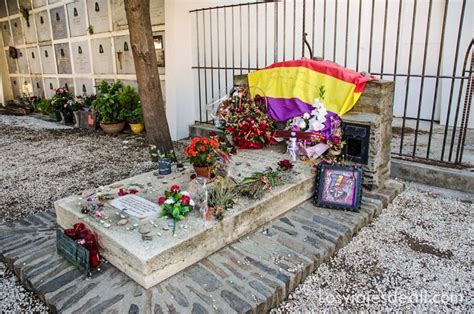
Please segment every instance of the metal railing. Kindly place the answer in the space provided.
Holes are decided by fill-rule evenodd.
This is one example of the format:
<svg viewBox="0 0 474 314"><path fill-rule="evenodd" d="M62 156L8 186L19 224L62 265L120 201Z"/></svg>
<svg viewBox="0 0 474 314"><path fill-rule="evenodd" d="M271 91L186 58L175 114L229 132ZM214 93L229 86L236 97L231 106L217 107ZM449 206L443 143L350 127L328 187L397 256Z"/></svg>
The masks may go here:
<svg viewBox="0 0 474 314"><path fill-rule="evenodd" d="M352 69L395 81L394 115L398 124L394 123L395 136L392 151L394 156L430 162L438 162L450 164L462 164L466 139L469 135L469 126L474 127L474 123L470 121L472 93L472 72L473 58L471 14L474 5L467 0L446 0L442 1L424 0L281 0L277 2L251 2L205 8L189 11L195 20L196 36L195 73L198 87L199 109L199 122L208 123L212 121L206 110L206 103L231 87L234 75L247 73L281 61L314 56L333 61Z"/></svg>

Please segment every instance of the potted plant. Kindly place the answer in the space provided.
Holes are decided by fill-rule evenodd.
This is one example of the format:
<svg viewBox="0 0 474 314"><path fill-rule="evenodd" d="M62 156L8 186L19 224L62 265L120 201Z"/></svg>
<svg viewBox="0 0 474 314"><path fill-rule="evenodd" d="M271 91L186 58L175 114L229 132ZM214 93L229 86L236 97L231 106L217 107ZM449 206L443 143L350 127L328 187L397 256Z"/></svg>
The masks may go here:
<svg viewBox="0 0 474 314"><path fill-rule="evenodd" d="M92 103L94 108L96 109L99 115L100 125L106 134L117 134L121 132L125 125L124 119L126 112L123 107L118 98L118 96L123 87L120 81L110 84L104 81L102 81L97 87L98 93Z"/></svg>
<svg viewBox="0 0 474 314"><path fill-rule="evenodd" d="M130 86L125 86L119 94L118 99L121 104L126 112L126 119L129 124L131 129L134 134L139 134L144 130L143 117L143 113L140 101L139 95L135 89Z"/></svg>
<svg viewBox="0 0 474 314"><path fill-rule="evenodd" d="M73 114L74 120L74 126L75 128L79 128L80 124L80 109L81 111L84 105L84 99L80 96L78 96L68 101L68 105Z"/></svg>
<svg viewBox="0 0 474 314"><path fill-rule="evenodd" d="M150 144L149 149L152 159L152 161L157 162L158 162L159 170L159 174L162 175L166 175L171 174L172 171L171 166L172 162L177 160L174 151L171 151L167 153L161 152L155 145L151 145Z"/></svg>
<svg viewBox="0 0 474 314"><path fill-rule="evenodd" d="M72 111L70 107L69 101L74 99L73 95L66 87L61 87L56 90L55 95L51 98L51 103L56 113L60 115L61 119L61 123L70 124L73 122L73 116Z"/></svg>
<svg viewBox="0 0 474 314"><path fill-rule="evenodd" d="M190 162L192 164L197 175L206 178L210 178L212 174L212 169L218 159L226 155L225 151L221 149L218 139L214 137L209 138L203 137L197 137L193 138L191 144L185 148L185 156Z"/></svg>

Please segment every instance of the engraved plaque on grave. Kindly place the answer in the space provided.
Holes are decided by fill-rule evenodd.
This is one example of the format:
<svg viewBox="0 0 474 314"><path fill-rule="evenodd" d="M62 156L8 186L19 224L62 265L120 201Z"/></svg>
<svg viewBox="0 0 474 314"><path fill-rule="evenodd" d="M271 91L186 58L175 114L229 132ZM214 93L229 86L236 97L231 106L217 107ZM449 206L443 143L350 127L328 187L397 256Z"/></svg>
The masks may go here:
<svg viewBox="0 0 474 314"><path fill-rule="evenodd" d="M26 43L36 43L37 39L35 26L34 19L34 15L30 16L28 21L27 21L24 19L22 19L22 24L24 32L25 39Z"/></svg>
<svg viewBox="0 0 474 314"><path fill-rule="evenodd" d="M71 78L59 78L59 85L60 87L64 87L68 89L68 90L74 94L75 92L73 79Z"/></svg>
<svg viewBox="0 0 474 314"><path fill-rule="evenodd" d="M19 73L22 74L29 74L28 59L27 57L25 48L20 48L22 49L18 49L18 59L17 57Z"/></svg>
<svg viewBox="0 0 474 314"><path fill-rule="evenodd" d="M161 210L161 207L155 203L145 199L136 195L129 194L122 197L119 197L111 201L110 204L117 209L121 210L132 216L142 220L159 214Z"/></svg>
<svg viewBox="0 0 474 314"><path fill-rule="evenodd" d="M75 81L76 83L75 94L78 95L88 94L89 95L94 93L93 88L93 83L92 79L82 79L76 78Z"/></svg>
<svg viewBox="0 0 474 314"><path fill-rule="evenodd" d="M114 30L118 30L127 29L127 24L128 26L124 5L124 1L122 0L111 0L111 6L112 18L113 28Z"/></svg>
<svg viewBox="0 0 474 314"><path fill-rule="evenodd" d="M52 29L53 33L53 39L57 40L58 39L62 39L67 38L67 27L64 8L63 6L53 9L50 10L51 22Z"/></svg>
<svg viewBox="0 0 474 314"><path fill-rule="evenodd" d="M73 264L83 270L86 275L88 275L90 271L90 254L88 250L74 241L74 240L65 235L61 229L56 229L56 236L57 240L56 243L56 247L58 254L65 258L65 259Z"/></svg>
<svg viewBox="0 0 474 314"><path fill-rule="evenodd" d="M164 24L165 20L164 13L164 0L151 0L150 3L150 10L151 24L153 25L157 25Z"/></svg>
<svg viewBox="0 0 474 314"><path fill-rule="evenodd" d="M62 44L55 44L54 47L56 56L56 60L57 64L58 74L71 74L72 72L71 61L70 56L69 45L68 43L64 43Z"/></svg>
<svg viewBox="0 0 474 314"><path fill-rule="evenodd" d="M89 25L93 26L94 33L99 33L106 32L110 30L109 25L109 20L108 13L109 9L107 0L87 0L87 7L89 19Z"/></svg>
<svg viewBox="0 0 474 314"><path fill-rule="evenodd" d="M3 1L0 1L0 18L6 17L7 16L7 12L6 5L5 1L1 0Z"/></svg>
<svg viewBox="0 0 474 314"><path fill-rule="evenodd" d="M13 42L11 38L10 29L10 25L8 21L5 21L0 23L0 27L2 35L4 46L5 47L9 46L13 44Z"/></svg>
<svg viewBox="0 0 474 314"><path fill-rule="evenodd" d="M29 10L31 10L32 9L31 0L18 0L18 2L20 6L20 7L25 8Z"/></svg>
<svg viewBox="0 0 474 314"><path fill-rule="evenodd" d="M10 16L14 15L15 14L19 13L19 9L18 6L17 1L13 0L7 0L8 11Z"/></svg>
<svg viewBox="0 0 474 314"><path fill-rule="evenodd" d="M79 1L67 4L67 8L69 28L71 37L86 35L88 25L87 24L86 16L85 11L85 1Z"/></svg>
<svg viewBox="0 0 474 314"><path fill-rule="evenodd" d="M44 84L45 97L50 98L55 95L55 92L58 87L58 83L56 78L44 78Z"/></svg>
<svg viewBox="0 0 474 314"><path fill-rule="evenodd" d="M20 97L20 85L19 78L15 77L13 77L10 79L11 81L12 90L14 98L16 98Z"/></svg>
<svg viewBox="0 0 474 314"><path fill-rule="evenodd" d="M11 24L13 39L15 45L22 45L24 44L24 40L20 18L16 18L11 20Z"/></svg>
<svg viewBox="0 0 474 314"><path fill-rule="evenodd" d="M115 37L114 36L115 56L117 68L117 74L134 74L135 70L132 52L131 48L130 37L127 35Z"/></svg>
<svg viewBox="0 0 474 314"><path fill-rule="evenodd" d="M42 61L43 69L43 73L48 74L55 74L56 72L56 66L54 62L54 52L52 46L47 45L45 46L41 46L39 47L41 60Z"/></svg>
<svg viewBox="0 0 474 314"><path fill-rule="evenodd" d="M86 74L91 73L90 57L89 52L89 45L88 41L82 41L78 42L71 42L72 57L74 68L75 73L82 74Z"/></svg>
<svg viewBox="0 0 474 314"><path fill-rule="evenodd" d="M112 58L113 58L112 53L111 38L101 38L99 39L95 39L91 40L92 50L93 65L94 73L99 74L110 74L114 73Z"/></svg>
<svg viewBox="0 0 474 314"><path fill-rule="evenodd" d="M42 78L40 77L34 77L32 80L33 90L33 94L41 98L44 98L44 92Z"/></svg>
<svg viewBox="0 0 474 314"><path fill-rule="evenodd" d="M7 55L6 57L7 59L8 69L9 73L18 73L18 67L16 59L14 59Z"/></svg>
<svg viewBox="0 0 474 314"><path fill-rule="evenodd" d="M41 74L41 68L39 51L37 47L32 47L34 48L28 48L26 49L26 53L28 56L30 67L31 73L36 74Z"/></svg>
<svg viewBox="0 0 474 314"><path fill-rule="evenodd" d="M42 11L35 14L36 27L37 33L38 41L47 41L51 39L50 27L49 18L47 11Z"/></svg>
<svg viewBox="0 0 474 314"><path fill-rule="evenodd" d="M34 8L38 8L46 5L47 3L47 1L45 0L33 0L33 4Z"/></svg>

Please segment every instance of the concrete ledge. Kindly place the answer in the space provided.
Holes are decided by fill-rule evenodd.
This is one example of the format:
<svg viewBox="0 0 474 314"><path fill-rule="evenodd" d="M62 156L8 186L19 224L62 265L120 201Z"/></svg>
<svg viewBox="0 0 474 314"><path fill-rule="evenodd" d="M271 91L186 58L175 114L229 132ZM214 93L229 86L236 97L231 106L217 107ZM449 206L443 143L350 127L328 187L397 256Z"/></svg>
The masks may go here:
<svg viewBox="0 0 474 314"><path fill-rule="evenodd" d="M464 170L454 169L425 164L397 159L392 159L391 163L392 177L438 187L451 189L469 193L474 193L474 173Z"/></svg>

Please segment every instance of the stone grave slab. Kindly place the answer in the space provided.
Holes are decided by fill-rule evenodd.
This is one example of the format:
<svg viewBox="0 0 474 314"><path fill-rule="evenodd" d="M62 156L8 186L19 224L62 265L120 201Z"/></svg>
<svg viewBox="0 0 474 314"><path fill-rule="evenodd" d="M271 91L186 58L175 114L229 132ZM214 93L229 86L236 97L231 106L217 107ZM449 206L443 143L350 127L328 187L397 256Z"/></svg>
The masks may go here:
<svg viewBox="0 0 474 314"><path fill-rule="evenodd" d="M28 59L25 48L22 48L18 49L18 59L17 57L19 73L22 74L29 74Z"/></svg>
<svg viewBox="0 0 474 314"><path fill-rule="evenodd" d="M112 0L110 1L111 5L112 17L113 28L114 30L118 30L127 29L128 25L124 6L124 1L120 0Z"/></svg>
<svg viewBox="0 0 474 314"><path fill-rule="evenodd" d="M76 78L75 80L76 82L76 87L75 89L76 95L91 94L93 93L93 88L94 90L93 84L93 80L91 79Z"/></svg>
<svg viewBox="0 0 474 314"><path fill-rule="evenodd" d="M8 54L6 56L8 68L9 73L18 73L18 67L16 59L11 58Z"/></svg>
<svg viewBox="0 0 474 314"><path fill-rule="evenodd" d="M132 52L131 47L130 38L127 34L123 36L114 37L115 55L116 62L117 66L117 74L135 74L135 69Z"/></svg>
<svg viewBox="0 0 474 314"><path fill-rule="evenodd" d="M87 40L83 41L71 42L71 48L73 64L75 73L80 74L86 74L91 73L90 54L89 49L89 45Z"/></svg>
<svg viewBox="0 0 474 314"><path fill-rule="evenodd" d="M61 7L55 8L50 10L51 21L51 25L53 33L53 39L57 40L67 38L67 26L65 13L64 8L62 5Z"/></svg>
<svg viewBox="0 0 474 314"><path fill-rule="evenodd" d="M38 8L46 5L47 3L47 1L45 0L33 0L33 4L34 8Z"/></svg>
<svg viewBox="0 0 474 314"><path fill-rule="evenodd" d="M33 94L41 98L44 98L44 91L43 82L41 77L33 77L32 80L33 90Z"/></svg>
<svg viewBox="0 0 474 314"><path fill-rule="evenodd" d="M26 49L29 60L30 67L31 73L36 74L41 74L40 54L39 53L38 47L31 47L33 48L28 48Z"/></svg>
<svg viewBox="0 0 474 314"><path fill-rule="evenodd" d="M109 16L108 0L87 0L87 6L89 21L89 25L93 26L94 33L100 33L110 31L109 22Z"/></svg>
<svg viewBox="0 0 474 314"><path fill-rule="evenodd" d="M50 45L39 46L40 53L43 69L43 73L48 74L55 74L56 72L56 66L54 60L54 51L52 46Z"/></svg>
<svg viewBox="0 0 474 314"><path fill-rule="evenodd" d="M91 39L91 46L93 62L93 68L95 74L110 74L114 73L114 66L112 60L113 57L112 52L112 44L110 38L100 38L96 39Z"/></svg>
<svg viewBox="0 0 474 314"><path fill-rule="evenodd" d="M49 19L48 12L46 10L38 12L33 16L35 16L36 26L38 41L42 42L43 41L47 41L51 40L51 36Z"/></svg>
<svg viewBox="0 0 474 314"><path fill-rule="evenodd" d="M7 1L8 12L11 17L13 15L19 13L19 10L17 1L15 1L7 0L6 3Z"/></svg>
<svg viewBox="0 0 474 314"><path fill-rule="evenodd" d="M87 31L87 22L85 4L84 0L83 1L75 2L67 4L68 21L69 25L70 35L72 37L86 35Z"/></svg>
<svg viewBox="0 0 474 314"><path fill-rule="evenodd" d="M27 8L29 10L33 9L32 8L31 0L18 0L18 4L19 2L20 7Z"/></svg>
<svg viewBox="0 0 474 314"><path fill-rule="evenodd" d="M22 45L25 43L20 18L16 18L11 20L11 25L13 40L15 45Z"/></svg>
<svg viewBox="0 0 474 314"><path fill-rule="evenodd" d="M59 78L59 83L60 87L64 87L68 88L70 92L74 93L75 92L74 87L74 82L72 78Z"/></svg>
<svg viewBox="0 0 474 314"><path fill-rule="evenodd" d="M0 18L3 18L8 16L7 13L6 5L5 1L0 1Z"/></svg>
<svg viewBox="0 0 474 314"><path fill-rule="evenodd" d="M222 221L205 221L196 209L187 215L184 221L178 223L176 234L172 235L172 220L165 217L160 218L159 213L144 220L137 219L130 215L126 226L116 224L120 220L119 211L107 202L104 207L104 212L112 226L107 227L99 221L103 219L81 213L81 197L87 196L88 192L82 196L76 195L60 200L55 203L58 224L64 228L69 228L79 221L83 222L98 235L98 239L102 254L112 264L145 288L151 287L211 254L310 198L314 192L315 173L311 167L299 162L295 167L294 175L290 183L275 188L260 200L256 201L245 198L239 198L234 207L226 212ZM176 172L162 179L149 172L113 184L102 189L100 193L107 193L116 197L119 188L133 185L142 187L137 195L151 202L156 202L157 198L164 195L164 191L174 184L180 185L183 190L194 191L197 187L196 181L191 181L192 167L188 166L184 172ZM235 176L242 179L256 171L263 171L270 165L276 167L278 161L284 159L285 155L271 150L244 150L232 157L233 165L231 169ZM151 228L152 241L143 241L139 231L141 224Z"/></svg>
<svg viewBox="0 0 474 314"><path fill-rule="evenodd" d="M36 43L37 39L36 31L35 26L34 17L35 16L31 15L28 22L24 19L22 19L25 41L27 44Z"/></svg>
<svg viewBox="0 0 474 314"><path fill-rule="evenodd" d="M10 80L11 80L11 84L12 88L13 96L16 98L20 96L21 96L20 89L20 84L21 86L20 79L17 77L11 77Z"/></svg>
<svg viewBox="0 0 474 314"><path fill-rule="evenodd" d="M45 86L44 85L45 96L48 98L52 98L50 97L54 96L56 90L59 86L58 87L58 82L56 78L44 78L44 82Z"/></svg>
<svg viewBox="0 0 474 314"><path fill-rule="evenodd" d="M13 44L11 37L10 30L10 25L8 21L5 21L0 23L0 27L4 45L5 47L9 46Z"/></svg>
<svg viewBox="0 0 474 314"><path fill-rule="evenodd" d="M56 57L57 66L58 74L70 74L72 73L72 69L70 53L69 48L69 43L65 43L61 44L55 44L54 46Z"/></svg>
<svg viewBox="0 0 474 314"><path fill-rule="evenodd" d="M154 1L150 1L150 10L151 24L154 25L160 25L165 23L164 4L164 0L152 0Z"/></svg>

